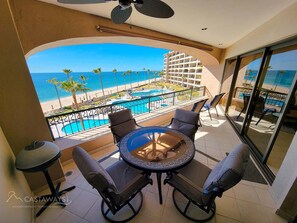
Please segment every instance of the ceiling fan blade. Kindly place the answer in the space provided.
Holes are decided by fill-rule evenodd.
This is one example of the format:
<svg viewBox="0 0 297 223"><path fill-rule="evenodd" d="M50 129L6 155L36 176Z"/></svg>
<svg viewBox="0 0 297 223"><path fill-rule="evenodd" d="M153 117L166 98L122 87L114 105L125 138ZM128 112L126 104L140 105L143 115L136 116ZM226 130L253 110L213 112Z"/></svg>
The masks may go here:
<svg viewBox="0 0 297 223"><path fill-rule="evenodd" d="M164 2L160 0L143 0L143 4L135 4L135 9L139 12L143 14L151 17L160 18L169 18L173 16L174 14L174 12L172 8Z"/></svg>
<svg viewBox="0 0 297 223"><path fill-rule="evenodd" d="M100 3L104 3L109 0L56 0L60 3L67 4L89 4Z"/></svg>
<svg viewBox="0 0 297 223"><path fill-rule="evenodd" d="M121 24L125 22L130 16L132 12L132 7L127 7L129 8L124 9L119 5L117 6L112 10L111 14L111 18L113 22L113 23L117 24Z"/></svg>

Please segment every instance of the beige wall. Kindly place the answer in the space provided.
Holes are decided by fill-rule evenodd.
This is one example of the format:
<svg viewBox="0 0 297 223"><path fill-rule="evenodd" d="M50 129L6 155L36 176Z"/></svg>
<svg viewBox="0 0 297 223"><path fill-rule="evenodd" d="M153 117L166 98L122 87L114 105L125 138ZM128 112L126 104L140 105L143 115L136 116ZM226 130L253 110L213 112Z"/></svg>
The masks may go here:
<svg viewBox="0 0 297 223"><path fill-rule="evenodd" d="M131 32L131 26L133 32L164 39L176 42L194 43L204 46L204 44L200 44L196 42L177 37L154 31L126 24L117 25L112 23L111 20L77 11L34 0L10 0L12 10L25 54L35 52L39 50L54 46L94 42L99 43L109 42L110 43L124 43L148 46L159 48L164 48L187 53L201 59L204 65L218 65L222 55L222 50L218 48L206 45L205 47L212 49L210 51L206 51L191 47L160 41L142 38L119 36L97 31L95 27L99 25Z"/></svg>
<svg viewBox="0 0 297 223"><path fill-rule="evenodd" d="M292 218L296 215L297 211L297 170L296 165L297 149L297 133L295 135L284 160L270 190L274 196L277 203L278 213L283 216L287 218Z"/></svg>
<svg viewBox="0 0 297 223"><path fill-rule="evenodd" d="M32 202L25 202L15 198L15 197L11 195L15 194L18 198L19 196L23 201L27 197L31 197L31 192L26 180L22 172L18 171L14 168L15 157L3 133L1 126L0 127L0 172L1 176L0 181L1 188L0 193L0 201L1 199L0 210L1 222L9 223L24 222L32 222L33 217L32 215L33 211L32 206ZM27 205L30 207L23 207Z"/></svg>
<svg viewBox="0 0 297 223"><path fill-rule="evenodd" d="M1 31L0 40L0 109L1 113L0 118L0 124L15 156L16 154L28 144L35 140L51 140L51 136L45 120L35 91L18 36L9 8L7 1L0 1L0 33ZM46 182L43 175L37 174L25 175L32 190L40 186L47 183ZM63 177L62 169L57 164L52 177L55 179Z"/></svg>
<svg viewBox="0 0 297 223"><path fill-rule="evenodd" d="M229 58L240 54L248 52L279 41L284 40L290 37L297 35L297 3L295 3L289 7L270 20L265 23L250 33L227 49L225 58Z"/></svg>

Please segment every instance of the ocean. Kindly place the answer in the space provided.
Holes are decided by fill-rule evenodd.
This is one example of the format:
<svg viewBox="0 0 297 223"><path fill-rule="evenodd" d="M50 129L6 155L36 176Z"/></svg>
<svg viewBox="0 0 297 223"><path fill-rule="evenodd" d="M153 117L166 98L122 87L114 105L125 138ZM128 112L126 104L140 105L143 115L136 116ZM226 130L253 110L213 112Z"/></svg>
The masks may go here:
<svg viewBox="0 0 297 223"><path fill-rule="evenodd" d="M59 81L64 81L68 77L62 72L60 73L30 73L40 102L45 102L51 100L56 100L57 96L54 85L49 83L48 84L48 80L55 78ZM100 81L99 76L91 72L72 72L71 74L75 80L79 80L82 74L89 79L86 82L88 88L92 91L101 90ZM146 71L139 71L138 75L132 71L130 75L126 75L126 80L127 90L130 86L130 77L131 79L131 83L136 83L139 81L143 81L148 80L148 75ZM102 80L104 88L116 87L116 81L113 72L101 72ZM125 84L125 79L123 75L124 71L118 71L116 74L119 86ZM71 96L71 94L63 90L58 88L59 95L61 98ZM150 72L150 79L154 79L153 72Z"/></svg>
<svg viewBox="0 0 297 223"><path fill-rule="evenodd" d="M280 87L290 88L292 84L297 71L295 70L282 70L284 71L278 70L268 70L264 80L264 84L276 85ZM258 70L253 70L250 74L249 76L245 76L244 79L250 81L255 81Z"/></svg>

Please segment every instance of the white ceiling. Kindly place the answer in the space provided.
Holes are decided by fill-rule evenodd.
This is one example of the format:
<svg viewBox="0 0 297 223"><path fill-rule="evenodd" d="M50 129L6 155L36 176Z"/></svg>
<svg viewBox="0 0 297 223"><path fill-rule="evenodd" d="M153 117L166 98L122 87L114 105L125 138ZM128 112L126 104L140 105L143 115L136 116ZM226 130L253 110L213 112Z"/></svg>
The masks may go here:
<svg viewBox="0 0 297 223"><path fill-rule="evenodd" d="M146 16L141 14L134 9L130 18L127 23L154 30L215 46L221 48L225 48L231 45L288 7L297 1L297 0L162 0L172 7L175 12L174 16L168 19L159 19ZM57 0L40 0L49 3L103 17L110 18L110 13L113 8L118 5L117 1L95 4L83 4L79 5L61 4L57 3ZM206 31L200 30L206 26Z"/></svg>

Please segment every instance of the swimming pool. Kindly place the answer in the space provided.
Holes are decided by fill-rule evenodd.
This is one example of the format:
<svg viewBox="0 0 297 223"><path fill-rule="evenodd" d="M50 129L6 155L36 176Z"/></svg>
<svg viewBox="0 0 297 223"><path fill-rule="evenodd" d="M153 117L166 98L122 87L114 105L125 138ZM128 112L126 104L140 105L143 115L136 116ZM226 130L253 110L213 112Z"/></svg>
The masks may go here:
<svg viewBox="0 0 297 223"><path fill-rule="evenodd" d="M164 89L150 89L152 90L147 90L135 92L132 93L132 96L137 97L145 97L154 95L167 93L169 92L171 92L166 89L162 90Z"/></svg>
<svg viewBox="0 0 297 223"><path fill-rule="evenodd" d="M143 98L144 99L133 101L123 100L119 100L112 103L114 105L120 104L118 105L120 106L131 109L132 113L135 114L140 114L144 113L149 112L149 107L148 109L149 102L153 105L159 102L161 107L165 107L168 106L165 102L164 104L162 97L156 96L149 99L147 97L149 96L147 96Z"/></svg>
<svg viewBox="0 0 297 223"><path fill-rule="evenodd" d="M83 121L84 129L87 130L92 128L101 126L109 123L109 120L107 119L98 120L96 119L84 119ZM83 129L79 120L70 123L66 125L62 128L62 131L66 134L71 134L79 132L83 130Z"/></svg>

